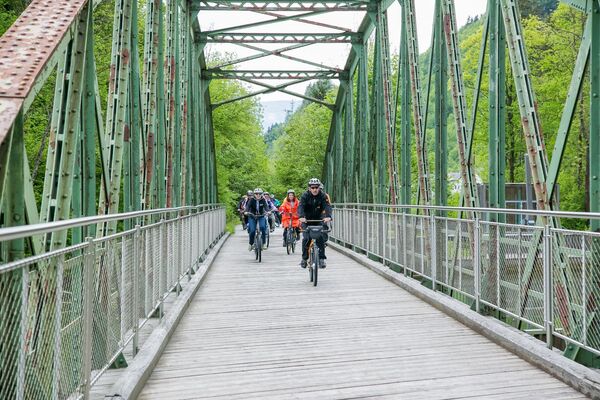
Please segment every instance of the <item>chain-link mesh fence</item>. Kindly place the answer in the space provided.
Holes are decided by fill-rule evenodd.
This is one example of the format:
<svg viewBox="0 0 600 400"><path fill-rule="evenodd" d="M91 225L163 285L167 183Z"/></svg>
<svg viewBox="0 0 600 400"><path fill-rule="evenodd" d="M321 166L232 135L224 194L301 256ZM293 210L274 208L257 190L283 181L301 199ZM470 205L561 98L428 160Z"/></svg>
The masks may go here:
<svg viewBox="0 0 600 400"><path fill-rule="evenodd" d="M35 400L56 399L73 399L85 397L96 380L122 353L131 341L137 342L136 332L149 316L156 312L170 289L179 286L180 280L199 266L200 258L221 235L225 227L225 212L221 206L204 206L176 213L163 212L165 218L160 222L97 239L90 238L84 243L5 264L0 266L0 399L22 398ZM202 243L198 233L204 233Z"/></svg>
<svg viewBox="0 0 600 400"><path fill-rule="evenodd" d="M478 310L482 304L519 322L519 326L531 332L545 333L550 347L554 336L600 355L600 233L558 228L559 218L541 214L525 220L537 220L537 225L521 225L499 222L524 220L515 212L486 210L478 213L469 210L463 219L446 216L454 210L432 207L415 212L415 206L409 210L399 207L358 204L334 206L334 228L331 235L333 239L376 258L437 289L473 305ZM585 225L584 216L578 216L581 227Z"/></svg>

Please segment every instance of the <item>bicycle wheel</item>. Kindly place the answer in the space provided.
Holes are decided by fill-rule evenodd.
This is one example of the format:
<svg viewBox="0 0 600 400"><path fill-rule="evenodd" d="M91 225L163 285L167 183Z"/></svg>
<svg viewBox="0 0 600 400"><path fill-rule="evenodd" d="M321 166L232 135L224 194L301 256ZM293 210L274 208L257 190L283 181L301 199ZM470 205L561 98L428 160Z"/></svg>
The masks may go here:
<svg viewBox="0 0 600 400"><path fill-rule="evenodd" d="M287 253L289 256L292 252L293 241L292 240L293 236L290 232L290 231L289 227L286 233L286 239L285 237L286 242L286 247Z"/></svg>
<svg viewBox="0 0 600 400"><path fill-rule="evenodd" d="M312 249L313 244L312 241L311 241L309 245L309 256L307 270L308 268L310 282L313 282L313 270Z"/></svg>
<svg viewBox="0 0 600 400"><path fill-rule="evenodd" d="M257 237L255 241L256 247L256 258L260 264L261 260L262 262L262 238L260 234L257 234Z"/></svg>
<svg viewBox="0 0 600 400"><path fill-rule="evenodd" d="M313 268L313 286L317 287L318 275L318 271L320 266L319 263L319 258L317 252L318 252L317 247L318 246L314 245L312 250L314 263Z"/></svg>
<svg viewBox="0 0 600 400"><path fill-rule="evenodd" d="M270 237L269 228L267 228L266 237L266 246L268 249L270 242Z"/></svg>

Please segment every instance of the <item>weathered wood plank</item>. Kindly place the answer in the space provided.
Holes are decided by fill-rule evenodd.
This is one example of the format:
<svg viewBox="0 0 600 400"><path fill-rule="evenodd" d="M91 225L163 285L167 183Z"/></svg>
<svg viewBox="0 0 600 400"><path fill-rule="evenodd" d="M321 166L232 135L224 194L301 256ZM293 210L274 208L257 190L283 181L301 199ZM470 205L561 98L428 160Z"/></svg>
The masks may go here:
<svg viewBox="0 0 600 400"><path fill-rule="evenodd" d="M209 276L188 310L141 395L140 399L197 399L217 397L231 399L306 399L379 398L460 399L543 398L581 399L585 396L479 335L425 303L338 253L328 252L329 266L319 274L319 287L309 285L307 272L298 267L299 255L286 256L278 231L271 248L264 253L263 264L258 264L246 249L247 237L243 231L232 236L218 257Z"/></svg>

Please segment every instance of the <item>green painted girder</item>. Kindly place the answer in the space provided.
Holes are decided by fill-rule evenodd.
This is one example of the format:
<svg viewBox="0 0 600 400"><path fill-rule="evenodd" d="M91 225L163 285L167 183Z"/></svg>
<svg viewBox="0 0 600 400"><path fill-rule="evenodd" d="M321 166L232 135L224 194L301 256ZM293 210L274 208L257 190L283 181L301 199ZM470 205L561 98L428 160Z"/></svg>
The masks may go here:
<svg viewBox="0 0 600 400"><path fill-rule="evenodd" d="M564 153L566 149L568 136L570 131L578 99L582 91L586 69L589 63L592 30L591 15L588 15L582 42L580 46L566 100L554 146L547 179L548 195L551 201L553 201L557 182L562 163Z"/></svg>
<svg viewBox="0 0 600 400"><path fill-rule="evenodd" d="M99 214L109 214L118 213L121 188L121 180L123 168L123 155L125 131L129 129L125 119L129 101L129 90L131 39L131 30L132 8L138 5L131 0L117 0L115 4L115 13L113 29L113 39L111 61L111 68L114 72L109 79L109 86L105 134L107 140L105 150L109 158L109 170L110 182L108 190L109 198L104 197L102 190L99 204ZM100 225L97 234L103 235L116 232L117 221Z"/></svg>
<svg viewBox="0 0 600 400"><path fill-rule="evenodd" d="M219 33L212 34L204 32L200 34L200 41L207 43L316 43L355 43L361 41L363 37L358 33L353 32L345 33L241 33L237 32Z"/></svg>
<svg viewBox="0 0 600 400"><path fill-rule="evenodd" d="M279 89L275 86L251 79L245 78L239 78L239 80L259 86L261 86L273 91L278 91L284 93L312 102L323 105L327 107L332 110L335 110L335 105L326 102L312 97L284 89Z"/></svg>
<svg viewBox="0 0 600 400"><path fill-rule="evenodd" d="M579 10L580 11L587 12L589 13L592 9L592 2L595 0L562 0L560 1L571 6Z"/></svg>
<svg viewBox="0 0 600 400"><path fill-rule="evenodd" d="M414 7L414 0L405 0L403 8L403 22L406 26L408 49L409 76L412 101L413 119L413 123L415 134L415 143L416 147L420 198L424 205L430 205L431 193L429 181L427 147L425 141L425 127L423 126L422 101L422 97L419 74L418 46L416 32L416 25Z"/></svg>
<svg viewBox="0 0 600 400"><path fill-rule="evenodd" d="M454 0L444 0L442 3L443 32L445 33L445 41L447 54L448 70L450 77L450 85L454 110L455 124L458 149L462 182L463 196L468 207L478 207L477 193L472 166L467 154L468 131L466 94L463 82L463 78L460 53Z"/></svg>
<svg viewBox="0 0 600 400"><path fill-rule="evenodd" d="M50 139L40 217L42 222L50 222L70 218L73 182L75 171L75 164L81 129L81 108L88 23L87 22L88 14L86 5L86 13L82 11L76 22L76 32L65 56L64 61L59 64L59 70L57 76L51 130L57 133ZM67 231L62 231L46 235L45 246L47 250L57 249L65 246L67 238Z"/></svg>
<svg viewBox="0 0 600 400"><path fill-rule="evenodd" d="M158 66L158 42L160 10L161 4L160 0L152 0L147 3L144 43L144 58L142 104L143 113L142 117L143 125L142 137L143 141L144 165L144 170L142 194L143 208L147 209L151 209L151 200L155 179L155 158L156 148L158 141L157 133L158 127L158 96L157 92Z"/></svg>
<svg viewBox="0 0 600 400"><path fill-rule="evenodd" d="M275 1L260 2L254 1L229 1L225 0L203 1L193 0L191 6L192 10L221 10L225 11L229 10L242 11L318 11L322 10L329 11L354 11L367 10L371 1L346 1L342 0L324 1L281 1L283 2Z"/></svg>
<svg viewBox="0 0 600 400"><path fill-rule="evenodd" d="M489 201L489 206L493 208L505 208L505 181L506 159L506 73L505 65L506 61L506 45L504 24L499 2L495 0L488 0L488 7L490 30L489 42L490 54L489 61L489 135L488 141L489 157ZM503 222L504 215L490 214L490 220Z"/></svg>
<svg viewBox="0 0 600 400"><path fill-rule="evenodd" d="M167 4L167 30L166 65L167 69L166 80L166 104L167 108L165 121L166 125L166 149L167 153L166 164L166 207L177 207L179 202L178 198L181 192L178 188L180 181L179 171L180 153L180 110L179 85L180 81L179 72L179 46L180 42L179 19L179 8L176 1L170 0Z"/></svg>
<svg viewBox="0 0 600 400"><path fill-rule="evenodd" d="M499 0L505 25L505 31L518 101L527 150L530 158L530 166L537 205L539 210L552 210L552 205L549 200L546 184L548 162L533 89L525 44L517 5L514 0ZM564 252L561 236L556 236L552 241L553 259L557 273L553 283L556 291L561 291L566 295L558 297L556 309L565 333L570 334L575 327L574 317L571 306L573 289L570 284L576 282ZM522 292L523 306L527 304L537 250L543 235L538 231L534 235L530 249L527 256L525 267L522 277ZM537 220L538 224L544 224L548 222L554 228L561 228L558 219L544 217Z"/></svg>
<svg viewBox="0 0 600 400"><path fill-rule="evenodd" d="M212 103L212 110L223 105L242 100L259 95L264 94L271 93L290 86L309 81L312 78L306 78L304 79L300 79L285 83L280 85L275 86L271 89L272 88L267 88L263 90L258 91L249 93L248 94L229 99L224 100L216 103Z"/></svg>
<svg viewBox="0 0 600 400"><path fill-rule="evenodd" d="M188 106L189 102L189 88L191 80L195 78L191 74L190 63L192 52L191 44L192 40L189 27L189 12L186 4L181 11L181 25L180 42L181 56L180 79L179 83L181 104L180 103L181 123L181 186L180 205L186 205L199 204L192 202L191 165L191 150L193 145L193 141L189 120Z"/></svg>
<svg viewBox="0 0 600 400"><path fill-rule="evenodd" d="M434 33L432 36L432 49L429 78L430 83L433 74L435 77L434 119L435 153L435 204L440 206L447 205L447 178L448 174L447 167L448 152L447 143L447 114L446 110L447 104L448 70L448 51L444 44L448 41L444 39L444 20L442 16L444 15L442 0L436 0L436 8L434 20ZM428 87L425 105L428 108L430 91ZM427 126L427 118L428 112L425 112L425 126Z"/></svg>
<svg viewBox="0 0 600 400"><path fill-rule="evenodd" d="M274 79L278 80L289 79L340 79L344 74L337 71L317 70L230 70L208 69L202 72L203 78L208 79Z"/></svg>
<svg viewBox="0 0 600 400"><path fill-rule="evenodd" d="M412 134L410 118L411 100L411 94L410 85L406 84L408 81L410 73L408 57L408 45L406 24L402 24L399 60L399 75L396 99L400 106L400 135L401 139L400 150L400 163L401 167L400 184L400 202L406 205L411 204L412 200L411 179L411 140Z"/></svg>
<svg viewBox="0 0 600 400"><path fill-rule="evenodd" d="M591 93L590 100L590 120L589 157L589 169L590 195L589 193L590 212L600 212L600 116L597 114L600 109L600 4L598 0L592 0L593 4L593 8L591 11L591 37L590 70ZM592 219L590 229L595 232L600 232L600 221ZM600 244L597 238L594 242L595 257L600 257ZM595 271L597 277L599 273Z"/></svg>
<svg viewBox="0 0 600 400"><path fill-rule="evenodd" d="M297 21L298 19L320 15L329 12L324 10L319 11L313 11L305 13L292 15L278 16L274 19L234 26L219 29L215 29L208 31L204 31L204 34L209 35L223 33L234 30L239 30L268 25L288 21Z"/></svg>
<svg viewBox="0 0 600 400"><path fill-rule="evenodd" d="M310 20L305 18L300 15L296 15L295 21L305 24L309 25L318 26L322 28L327 28L344 32L352 32L352 29L345 28L340 26L327 23L319 21ZM252 12L263 15L274 17L280 20L287 17L285 14L267 11L256 11L252 11Z"/></svg>
<svg viewBox="0 0 600 400"><path fill-rule="evenodd" d="M356 184L355 145L356 147L355 126L354 99L354 81L345 81L345 85L347 92L345 96L344 115L344 164L342 169L344 176L343 182L346 182L343 186L344 190L342 194L342 200L345 202L357 202Z"/></svg>
<svg viewBox="0 0 600 400"><path fill-rule="evenodd" d="M258 47L245 44L238 43L237 45L252 49L260 52L261 53L225 62L216 66L212 69L221 69L225 67L241 63L258 59L273 55L278 56L283 56L282 52L286 52L309 46L312 44L310 43L301 43L288 46L274 50L265 50Z"/></svg>
<svg viewBox="0 0 600 400"><path fill-rule="evenodd" d="M269 51L268 51L256 46L244 43L236 43L236 45L242 47L256 51L260 52L261 54L249 57L253 59L269 56L272 55L301 63L322 69L342 73L344 70L334 67L330 66L320 63L313 62L305 59L281 53L284 51L289 51L285 49L287 48ZM298 48L311 45L312 44L300 44L296 45L290 46L286 49ZM226 64L231 65L238 63L237 60Z"/></svg>

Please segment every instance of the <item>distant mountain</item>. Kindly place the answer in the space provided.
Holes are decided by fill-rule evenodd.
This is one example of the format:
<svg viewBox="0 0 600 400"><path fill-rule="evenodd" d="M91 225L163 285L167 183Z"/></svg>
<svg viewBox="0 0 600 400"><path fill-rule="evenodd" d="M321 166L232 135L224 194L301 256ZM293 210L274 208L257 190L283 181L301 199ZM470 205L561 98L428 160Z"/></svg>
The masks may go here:
<svg viewBox="0 0 600 400"><path fill-rule="evenodd" d="M285 121L288 114L294 111L302 103L299 101L283 100L281 101L263 101L261 102L263 109L263 132L267 132L268 128L272 125L276 123L280 123Z"/></svg>

